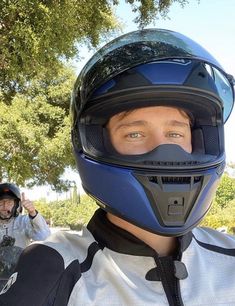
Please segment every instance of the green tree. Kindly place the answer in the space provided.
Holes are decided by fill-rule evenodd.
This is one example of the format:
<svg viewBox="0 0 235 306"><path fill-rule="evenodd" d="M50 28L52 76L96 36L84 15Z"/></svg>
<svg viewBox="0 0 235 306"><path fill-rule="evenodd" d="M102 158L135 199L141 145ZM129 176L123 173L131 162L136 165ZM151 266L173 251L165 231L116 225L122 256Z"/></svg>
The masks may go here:
<svg viewBox="0 0 235 306"><path fill-rule="evenodd" d="M49 205L51 210L52 220L53 226L58 226L69 227L72 229L80 229L83 224L87 224L97 208L98 208L94 200L93 200L87 195L81 195L81 204L74 204L71 200L57 201L51 202Z"/></svg>
<svg viewBox="0 0 235 306"><path fill-rule="evenodd" d="M137 13L137 16L134 21L139 24L139 27L142 28L146 26L153 21L160 17L166 18L169 12L169 9L172 4L176 2L180 4L182 8L190 1L186 0L144 0L140 1L128 0L130 1L125 1L132 5L132 10ZM116 1L117 5L121 1ZM200 0L198 0L199 3Z"/></svg>
<svg viewBox="0 0 235 306"><path fill-rule="evenodd" d="M78 50L77 43L84 39L93 45L97 45L100 35L104 34L115 28L117 24L110 7L109 2L104 1L80 0L67 0L63 1L51 0L49 1L37 0L30 1L26 0L2 0L0 3L1 37L0 41L1 49L1 54L0 63L2 71L1 83L12 87L17 84L11 84L11 80L17 80L17 83L25 80L24 77L32 78L40 71L44 68L53 72L57 69L58 64L63 58L67 59L75 56Z"/></svg>
<svg viewBox="0 0 235 306"><path fill-rule="evenodd" d="M60 179L66 167L70 166L74 167L74 161L72 154L70 140L70 128L69 109L70 93L75 77L73 71L67 67L60 70L55 78L45 78L43 73L39 78L34 77L28 85L28 89L21 93L16 94L9 105L6 104L0 100L0 110L1 114L0 123L0 180L4 179L9 181L13 181L17 184L31 186L36 184L40 185L48 183L56 189L60 190L68 187L68 183Z"/></svg>
<svg viewBox="0 0 235 306"><path fill-rule="evenodd" d="M77 223L78 217L79 216L78 212L77 205L75 205L69 200L65 200L63 201L58 201L50 203L50 204L52 211L52 222L54 226L69 226L69 224L73 224Z"/></svg>
<svg viewBox="0 0 235 306"><path fill-rule="evenodd" d="M227 202L225 207L223 209L222 207L217 204L219 203L214 202L212 208L207 215L203 220L200 225L203 226L211 227L212 228L217 229L220 227L227 227L229 233L234 234L235 232L235 200L234 200Z"/></svg>
<svg viewBox="0 0 235 306"><path fill-rule="evenodd" d="M228 204L231 201L235 199L235 179L234 179L230 177L226 174L224 174L221 179L221 181L218 188L216 192L216 196L215 201L221 208L225 208Z"/></svg>
<svg viewBox="0 0 235 306"><path fill-rule="evenodd" d="M52 216L52 213L50 205L46 202L41 200L42 201L37 201L33 204L35 204L35 207L45 219L45 221L46 219L49 223Z"/></svg>
<svg viewBox="0 0 235 306"><path fill-rule="evenodd" d="M113 6L120 5L118 0L109 1L91 0L52 0L48 1L40 0L2 0L0 3L0 27L1 31L0 42L1 47L0 60L1 75L0 82L2 88L6 91L11 92L16 90L20 84L33 77L44 69L50 71L54 74L58 66L62 59L68 59L72 58L78 54L80 43L85 43L97 46L101 37L105 37L109 33L118 28L118 23L116 18L113 13ZM125 2L130 4L132 8L138 15L135 21L141 26L147 25L159 15L166 16L170 7L174 2L178 2L183 6L188 0L128 0Z"/></svg>

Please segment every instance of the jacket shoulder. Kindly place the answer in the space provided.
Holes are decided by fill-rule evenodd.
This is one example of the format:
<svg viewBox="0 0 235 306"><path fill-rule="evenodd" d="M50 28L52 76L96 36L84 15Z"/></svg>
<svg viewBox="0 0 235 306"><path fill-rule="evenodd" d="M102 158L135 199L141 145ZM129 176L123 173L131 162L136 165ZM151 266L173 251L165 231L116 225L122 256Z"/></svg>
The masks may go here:
<svg viewBox="0 0 235 306"><path fill-rule="evenodd" d="M202 243L205 244L217 246L222 248L231 249L235 249L235 236L224 233L222 233L216 230L206 227L196 227L192 232L194 237L197 241Z"/></svg>
<svg viewBox="0 0 235 306"><path fill-rule="evenodd" d="M0 305L12 306L17 305L31 306L33 300L35 306L48 305L46 306L59 305L67 305L68 300L75 285L82 275L82 267L81 263L87 255L87 251L90 245L96 243L93 237L85 227L81 232L76 233L60 232L51 235L43 242L33 243L24 250L20 258L14 274L11 277L0 295Z"/></svg>
<svg viewBox="0 0 235 306"><path fill-rule="evenodd" d="M83 227L81 231L73 232L63 231L59 231L51 235L45 240L39 243L40 244L51 248L57 252L62 256L65 266L69 265L72 261L76 259L80 262L84 261L87 255L87 250L91 244L96 243L95 239L86 227ZM32 244L38 244L37 242Z"/></svg>

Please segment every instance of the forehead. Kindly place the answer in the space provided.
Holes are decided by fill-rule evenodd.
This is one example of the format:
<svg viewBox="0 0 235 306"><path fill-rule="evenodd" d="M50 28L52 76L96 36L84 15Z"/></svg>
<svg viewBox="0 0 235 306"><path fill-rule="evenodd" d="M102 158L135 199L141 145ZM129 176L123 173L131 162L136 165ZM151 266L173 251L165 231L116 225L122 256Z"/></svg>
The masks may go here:
<svg viewBox="0 0 235 306"><path fill-rule="evenodd" d="M137 120L143 120L147 122L152 120L156 120L156 118L159 122L163 122L163 121L167 122L174 119L177 120L187 123L191 120L189 116L184 110L172 107L158 106L151 106L153 107L148 107L131 110L126 111L116 114L110 118L109 122L110 124L114 124L127 121Z"/></svg>
<svg viewBox="0 0 235 306"><path fill-rule="evenodd" d="M14 199L12 198L7 198L9 197L4 198L4 197L0 199L0 203L6 202L9 203L14 203Z"/></svg>

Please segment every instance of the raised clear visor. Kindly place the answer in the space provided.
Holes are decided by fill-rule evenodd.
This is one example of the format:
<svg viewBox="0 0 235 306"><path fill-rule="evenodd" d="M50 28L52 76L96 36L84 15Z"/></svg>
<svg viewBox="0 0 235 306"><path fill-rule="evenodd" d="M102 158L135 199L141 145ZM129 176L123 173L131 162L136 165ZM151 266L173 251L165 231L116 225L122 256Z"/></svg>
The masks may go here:
<svg viewBox="0 0 235 306"><path fill-rule="evenodd" d="M213 71L215 84L218 91L220 97L224 103L224 121L226 121L230 115L231 112L233 107L234 102L233 89L230 83L223 73L222 75L222 73L219 70L214 67L213 66Z"/></svg>
<svg viewBox="0 0 235 306"><path fill-rule="evenodd" d="M222 68L218 62L202 47L189 38L179 33L173 31L161 29L147 29L140 31L134 31L123 35L113 40L98 51L94 54L92 58L88 61L82 72L84 75L90 68L92 66L107 54L114 50L129 44L131 43L144 42L148 45L155 42L165 45L165 49L163 46L156 54L156 50L151 50L151 47L147 48L147 51L151 51L152 55L154 55L155 60L159 59L170 58L175 58L183 56L181 55L187 56L191 58L194 57L198 59L200 58L218 67ZM142 56L140 61L141 63L143 58Z"/></svg>
<svg viewBox="0 0 235 306"><path fill-rule="evenodd" d="M82 95L87 98L100 86L122 72L126 70L141 64L168 59L193 59L201 61L209 65L217 88L220 96L224 103L224 122L227 120L233 107L234 99L234 93L232 81L217 61L202 47L189 38L179 33L162 29L147 29L140 31L136 31L123 35L109 43L98 51L94 55L87 63L81 72L78 79L82 82L84 88L80 88Z"/></svg>

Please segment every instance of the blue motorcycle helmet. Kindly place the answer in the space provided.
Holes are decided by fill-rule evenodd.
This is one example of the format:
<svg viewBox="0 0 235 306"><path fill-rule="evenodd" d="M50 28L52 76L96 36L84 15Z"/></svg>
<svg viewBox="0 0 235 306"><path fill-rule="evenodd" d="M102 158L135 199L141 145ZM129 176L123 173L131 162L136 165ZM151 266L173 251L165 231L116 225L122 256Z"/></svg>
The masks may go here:
<svg viewBox="0 0 235 306"><path fill-rule="evenodd" d="M154 233L166 236L179 236L185 234L197 225L208 212L225 166L224 125L232 110L234 102L234 80L207 51L194 41L179 33L162 29L146 29L129 33L115 39L100 49L88 62L79 75L74 87L71 106L72 122L72 140L77 166L84 190L105 210L137 226ZM122 155L116 152L110 141L106 126L110 118L118 113L148 106L166 106L182 109L191 117L192 153L188 153L177 145L172 144L160 145L148 153L136 155Z"/></svg>

